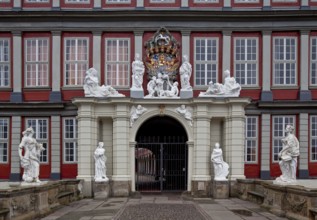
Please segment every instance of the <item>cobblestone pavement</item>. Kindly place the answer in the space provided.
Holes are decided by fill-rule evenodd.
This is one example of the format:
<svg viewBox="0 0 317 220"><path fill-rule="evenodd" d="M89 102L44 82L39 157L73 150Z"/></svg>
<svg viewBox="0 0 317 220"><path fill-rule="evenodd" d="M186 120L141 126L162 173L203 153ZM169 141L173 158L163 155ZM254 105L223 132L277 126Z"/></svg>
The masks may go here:
<svg viewBox="0 0 317 220"><path fill-rule="evenodd" d="M131 219L136 220L203 220L207 219L214 220L282 220L287 218L278 217L259 207L260 206L253 203L235 198L226 199L198 198L191 198L183 197L179 194L166 194L152 195L142 194L141 196L128 198L110 198L105 201L103 200L85 199L75 202L68 206L65 206L46 217L42 220L105 220L110 219L123 220L127 220Z"/></svg>

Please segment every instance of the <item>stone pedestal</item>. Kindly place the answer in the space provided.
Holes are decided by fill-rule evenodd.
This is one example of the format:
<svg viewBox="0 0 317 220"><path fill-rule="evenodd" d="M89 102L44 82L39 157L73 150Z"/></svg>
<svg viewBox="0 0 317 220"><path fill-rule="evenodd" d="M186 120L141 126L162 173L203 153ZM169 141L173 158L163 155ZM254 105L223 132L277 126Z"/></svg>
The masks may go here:
<svg viewBox="0 0 317 220"><path fill-rule="evenodd" d="M100 199L104 200L108 198L109 196L110 198L110 186L109 181L107 182L94 182L94 190L93 188L94 194L94 198L96 199Z"/></svg>
<svg viewBox="0 0 317 220"><path fill-rule="evenodd" d="M143 89L135 89L131 88L130 90L130 94L131 98L144 98L144 93Z"/></svg>
<svg viewBox="0 0 317 220"><path fill-rule="evenodd" d="M213 198L216 199L228 199L229 197L229 181L214 181L213 184Z"/></svg>
<svg viewBox="0 0 317 220"><path fill-rule="evenodd" d="M193 90L185 90L181 89L180 92L180 98L183 99L193 98Z"/></svg>

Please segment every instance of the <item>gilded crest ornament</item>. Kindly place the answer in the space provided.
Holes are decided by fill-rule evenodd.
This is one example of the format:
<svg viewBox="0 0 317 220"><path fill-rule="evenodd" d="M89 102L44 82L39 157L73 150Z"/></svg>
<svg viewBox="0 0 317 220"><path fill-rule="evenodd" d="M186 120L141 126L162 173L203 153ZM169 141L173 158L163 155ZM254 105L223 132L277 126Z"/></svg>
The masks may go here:
<svg viewBox="0 0 317 220"><path fill-rule="evenodd" d="M178 72L180 62L179 59L179 44L173 36L169 32L166 28L162 27L156 32L150 40L145 43L145 63L149 79L152 79L153 76L157 77L160 72L166 79L168 77L169 81L172 82L176 80L176 76Z"/></svg>

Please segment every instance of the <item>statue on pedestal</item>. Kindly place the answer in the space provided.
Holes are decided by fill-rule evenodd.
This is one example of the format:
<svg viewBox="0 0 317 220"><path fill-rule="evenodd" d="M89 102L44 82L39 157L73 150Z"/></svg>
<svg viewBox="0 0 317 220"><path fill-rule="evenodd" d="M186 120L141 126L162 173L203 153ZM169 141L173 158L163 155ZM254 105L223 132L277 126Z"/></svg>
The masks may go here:
<svg viewBox="0 0 317 220"><path fill-rule="evenodd" d="M94 153L95 165L95 178L94 178L96 182L106 182L109 180L106 175L106 159L107 159L104 153L105 153L104 144L103 142L99 142L98 146L95 151Z"/></svg>
<svg viewBox="0 0 317 220"><path fill-rule="evenodd" d="M119 93L112 87L108 85L105 85L99 86L98 73L96 69L92 68L90 68L90 69L86 71L86 75L84 81L84 85L83 85L85 97L124 97L124 95Z"/></svg>
<svg viewBox="0 0 317 220"><path fill-rule="evenodd" d="M281 151L280 151L278 155L281 159L279 163L281 171L282 171L282 175L275 180L274 183L277 184L292 184L296 182L297 159L300 154L299 149L299 142L295 135L293 133L295 128L291 125L287 125L285 129L286 135L281 141L283 145L283 147Z"/></svg>
<svg viewBox="0 0 317 220"><path fill-rule="evenodd" d="M19 154L21 165L21 167L25 169L24 170L22 178L24 182L29 183L40 183L39 177L40 167L40 158L41 152L45 150L45 149L42 145L42 144L37 143L36 139L34 137L33 139L34 132L33 128L29 127L24 131L22 132L23 136L20 144L19 145ZM22 155L22 151L24 148L24 155Z"/></svg>
<svg viewBox="0 0 317 220"><path fill-rule="evenodd" d="M180 72L179 70L181 81L181 89L184 90L192 90L192 87L190 85L190 79L192 72L192 66L188 61L188 56L186 55L183 56L184 61L180 68Z"/></svg>
<svg viewBox="0 0 317 220"><path fill-rule="evenodd" d="M140 60L140 56L137 52L135 56L135 61L133 61L132 66L132 87L131 89L141 90L143 91L142 85L143 83L143 77L145 69L143 62Z"/></svg>
<svg viewBox="0 0 317 220"><path fill-rule="evenodd" d="M223 155L222 150L220 147L219 143L216 143L211 156L211 162L213 162L214 169L214 173L215 175L214 180L219 181L227 181L227 177L229 173L229 167L228 163L224 162L223 159Z"/></svg>

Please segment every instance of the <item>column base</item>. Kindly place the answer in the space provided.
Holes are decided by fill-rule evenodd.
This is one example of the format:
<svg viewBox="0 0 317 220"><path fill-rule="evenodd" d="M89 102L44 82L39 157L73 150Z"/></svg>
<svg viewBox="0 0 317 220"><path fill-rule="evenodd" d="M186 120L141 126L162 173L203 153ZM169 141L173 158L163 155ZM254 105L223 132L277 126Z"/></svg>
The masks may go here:
<svg viewBox="0 0 317 220"><path fill-rule="evenodd" d="M11 181L21 181L21 178L20 173L11 173L9 179Z"/></svg>
<svg viewBox="0 0 317 220"><path fill-rule="evenodd" d="M203 197L209 197L211 194L211 181L205 181L201 180L203 181L192 181L191 184L191 192L192 196Z"/></svg>
<svg viewBox="0 0 317 220"><path fill-rule="evenodd" d="M270 176L270 171L262 170L260 173L260 178L264 180L268 180L271 179Z"/></svg>
<svg viewBox="0 0 317 220"><path fill-rule="evenodd" d="M104 200L110 197L110 185L109 181L107 182L94 182L94 190L93 188L94 194L94 199L99 199Z"/></svg>
<svg viewBox="0 0 317 220"><path fill-rule="evenodd" d="M94 196L93 191L93 177L87 176L77 176L77 179L81 180L78 187L80 188L81 194L85 197L92 198Z"/></svg>
<svg viewBox="0 0 317 220"><path fill-rule="evenodd" d="M273 101L273 95L272 91L262 91L261 94L261 101Z"/></svg>
<svg viewBox="0 0 317 220"><path fill-rule="evenodd" d="M130 195L131 189L131 182L129 181L112 181L110 185L111 187L111 195L114 197L128 197Z"/></svg>
<svg viewBox="0 0 317 220"><path fill-rule="evenodd" d="M10 102L15 103L22 103L23 101L23 97L21 92L12 92L10 98Z"/></svg>
<svg viewBox="0 0 317 220"><path fill-rule="evenodd" d="M62 101L62 97L61 92L53 91L50 93L49 100L51 102L60 102Z"/></svg>
<svg viewBox="0 0 317 220"><path fill-rule="evenodd" d="M143 89L138 90L140 89L130 89L130 94L131 98L144 98L144 93Z"/></svg>
<svg viewBox="0 0 317 220"><path fill-rule="evenodd" d="M181 89L180 92L180 98L183 99L193 98L193 90L185 90Z"/></svg>
<svg viewBox="0 0 317 220"><path fill-rule="evenodd" d="M299 100L302 101L310 101L312 100L311 91L307 91L309 90L305 91L299 91Z"/></svg>
<svg viewBox="0 0 317 220"><path fill-rule="evenodd" d="M50 179L55 180L60 180L61 178L61 177L60 173L51 173L50 178Z"/></svg>

